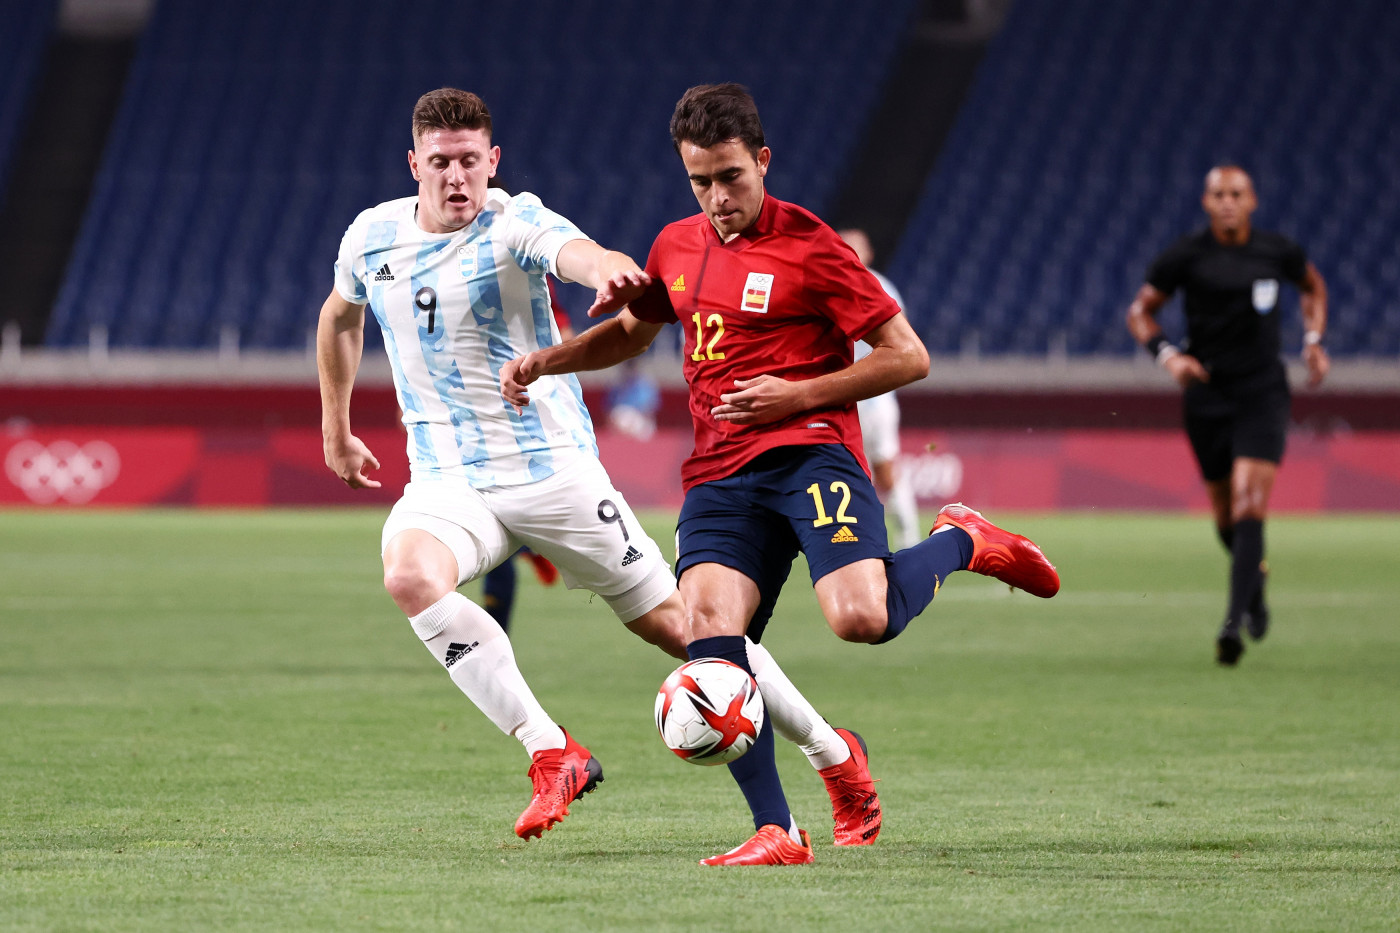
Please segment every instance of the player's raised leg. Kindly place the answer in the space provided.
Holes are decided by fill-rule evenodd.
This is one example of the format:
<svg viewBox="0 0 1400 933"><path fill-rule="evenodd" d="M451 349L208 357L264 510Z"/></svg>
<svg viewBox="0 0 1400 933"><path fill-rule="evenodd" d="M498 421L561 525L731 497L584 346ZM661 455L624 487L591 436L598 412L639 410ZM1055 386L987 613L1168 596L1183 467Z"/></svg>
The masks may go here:
<svg viewBox="0 0 1400 933"><path fill-rule="evenodd" d="M868 478L845 447L812 447L773 482L783 482L789 490L805 487L812 501L790 495L785 501L797 503L788 517L807 557L818 599L830 627L844 640L882 644L898 636L929 604L950 574L964 569L990 576L1041 597L1052 597L1059 589L1059 576L1038 546L1026 538L1000 528L975 511L960 504L944 506L930 535L914 547L890 554L885 544L884 514ZM836 504L827 503L823 490L835 490L840 497Z"/></svg>
<svg viewBox="0 0 1400 933"><path fill-rule="evenodd" d="M994 578L1039 597L1050 598L1058 592L1060 585L1058 573L1037 545L1029 539L996 526L979 513L957 502L942 509L928 538L914 547L892 554L885 567L888 589L886 593L887 628L877 641L885 642L895 637L927 606L950 573L964 569ZM828 582L828 591L841 585L838 581Z"/></svg>
<svg viewBox="0 0 1400 933"><path fill-rule="evenodd" d="M508 636L487 612L456 591L462 565L479 571L499 556L462 528L440 518L396 508L386 525L384 550L385 586L417 634L462 692L503 732L516 738L531 756L532 800L516 823L515 832L525 838L537 836L564 818L573 799L592 790L602 779L601 767L586 749L573 740L548 716L529 688L517 666ZM508 547L504 533L485 535L499 540L502 554Z"/></svg>

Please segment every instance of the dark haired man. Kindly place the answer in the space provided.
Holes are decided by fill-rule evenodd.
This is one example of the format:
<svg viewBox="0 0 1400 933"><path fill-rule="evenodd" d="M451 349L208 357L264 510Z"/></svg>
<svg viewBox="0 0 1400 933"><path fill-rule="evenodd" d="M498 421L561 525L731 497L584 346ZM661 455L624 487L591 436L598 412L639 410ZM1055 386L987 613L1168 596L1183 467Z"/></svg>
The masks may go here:
<svg viewBox="0 0 1400 933"><path fill-rule="evenodd" d="M419 185L417 196L386 202L359 214L344 236L335 268L335 286L321 309L317 338L326 464L352 489L380 486L366 474L380 463L350 428L349 403L362 349L365 304L371 307L383 331L407 434L412 478L385 523L381 542L385 587L414 630L457 685L500 730L517 738L531 756L532 800L514 826L520 837L537 837L567 815L571 803L603 779L597 760L553 721L535 699L516 664L508 636L486 611L455 590L526 546L553 562L570 588L585 587L601 596L631 631L683 659L689 631L671 570L599 463L592 425L574 376L541 382L533 409L522 415L503 402L498 387L499 369L515 355L559 342L559 330L551 312L546 273L599 288L642 288L650 279L627 255L603 249L528 192L513 196L487 186L499 163L500 149L492 144L490 113L477 95L450 88L425 94L415 106L409 168ZM807 721L820 719L765 652L759 656L757 679L775 716ZM796 728L809 755L822 751L820 740Z"/></svg>
<svg viewBox="0 0 1400 933"><path fill-rule="evenodd" d="M1281 280L1295 284L1300 291L1305 332L1302 352L1311 388L1320 384L1331 366L1322 342L1327 318L1326 283L1300 246L1280 235L1252 228L1251 217L1258 201L1249 175L1236 165L1220 165L1208 172L1201 201L1210 226L1181 238L1155 259L1127 314L1127 328L1182 387L1185 428L1206 485L1219 538L1231 555L1230 589L1225 620L1216 640L1216 658L1221 665L1235 666L1244 650L1241 628L1256 640L1264 638L1270 623L1265 597L1264 528L1273 483L1284 451L1291 395L1280 355L1278 299ZM1183 290L1188 339L1183 349L1170 344L1155 318L1177 289Z"/></svg>
<svg viewBox="0 0 1400 933"><path fill-rule="evenodd" d="M678 524L678 574L693 638L690 657L719 657L748 668L744 634L759 640L798 550L806 554L818 601L831 628L844 640L880 643L894 638L926 607L949 574L963 568L990 575L1045 598L1060 587L1055 570L1031 541L1004 531L962 504L944 507L929 538L893 555L888 551L883 513L862 454L855 402L904 385L927 374L928 354L895 303L837 234L806 210L766 194L764 180L771 161L756 106L745 88L729 84L693 87L677 102L670 131L702 213L669 225L657 237L647 262L650 285L631 283L600 291L591 316L631 305L618 316L567 343L528 354L502 368L502 391L507 400L525 406L534 396L525 388L546 374L605 367L642 351L667 322L685 328L684 367L695 430L695 450L681 469L685 498ZM750 752L729 765L753 812L757 834L731 851L702 861L704 865L799 864L813 861L810 845L789 811L775 767L771 734L765 726ZM881 820L875 795L836 767L823 776L844 787L852 815L866 821L871 832L837 839L838 845L872 842ZM864 763L865 749L853 735L846 767ZM853 340L865 339L872 353L853 364Z"/></svg>

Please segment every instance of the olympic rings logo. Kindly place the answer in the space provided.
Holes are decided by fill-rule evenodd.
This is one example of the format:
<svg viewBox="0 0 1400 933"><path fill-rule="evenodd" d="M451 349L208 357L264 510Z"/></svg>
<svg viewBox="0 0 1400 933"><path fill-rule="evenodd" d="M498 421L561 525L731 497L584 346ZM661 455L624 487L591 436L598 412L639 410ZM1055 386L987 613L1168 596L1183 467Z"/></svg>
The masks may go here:
<svg viewBox="0 0 1400 933"><path fill-rule="evenodd" d="M36 504L51 504L61 499L74 504L82 504L91 501L99 491L114 482L120 472L120 458L115 448L105 441L91 441L81 446L69 441L57 441L47 446L34 440L24 440L11 448L5 459L6 476Z"/></svg>

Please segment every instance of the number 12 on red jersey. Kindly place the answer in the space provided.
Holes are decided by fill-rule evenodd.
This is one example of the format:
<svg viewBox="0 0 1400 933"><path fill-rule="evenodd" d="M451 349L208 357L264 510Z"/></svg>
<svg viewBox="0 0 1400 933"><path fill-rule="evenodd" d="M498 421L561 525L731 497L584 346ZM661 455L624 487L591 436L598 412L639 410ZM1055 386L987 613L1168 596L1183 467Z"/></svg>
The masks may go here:
<svg viewBox="0 0 1400 933"><path fill-rule="evenodd" d="M708 360L723 360L725 356L724 352L715 350L724 335L724 323L722 315L715 313L710 314L702 323L702 317L700 313L694 313L692 317L696 330L696 342L695 349L691 355L692 360L698 362ZM706 334L711 328L713 332L706 344Z"/></svg>

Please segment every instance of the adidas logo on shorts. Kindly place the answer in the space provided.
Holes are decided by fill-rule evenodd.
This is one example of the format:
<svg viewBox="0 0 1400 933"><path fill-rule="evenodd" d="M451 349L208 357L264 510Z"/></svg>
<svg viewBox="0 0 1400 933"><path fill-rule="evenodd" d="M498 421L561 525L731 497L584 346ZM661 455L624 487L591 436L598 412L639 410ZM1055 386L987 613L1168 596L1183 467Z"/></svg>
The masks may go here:
<svg viewBox="0 0 1400 933"><path fill-rule="evenodd" d="M643 555L635 546L629 546L622 561L622 566L625 567L641 559Z"/></svg>
<svg viewBox="0 0 1400 933"><path fill-rule="evenodd" d="M842 526L831 539L831 543L851 543L856 542L860 539L846 526Z"/></svg>

